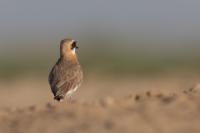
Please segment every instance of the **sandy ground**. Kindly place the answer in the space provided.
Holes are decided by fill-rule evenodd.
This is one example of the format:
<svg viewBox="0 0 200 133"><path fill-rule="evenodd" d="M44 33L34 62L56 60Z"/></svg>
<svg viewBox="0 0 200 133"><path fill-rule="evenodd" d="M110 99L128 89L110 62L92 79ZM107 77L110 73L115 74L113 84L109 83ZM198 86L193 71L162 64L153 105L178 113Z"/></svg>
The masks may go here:
<svg viewBox="0 0 200 133"><path fill-rule="evenodd" d="M198 85L198 80L200 80L197 76L181 76L170 76L138 78L122 77L109 78L101 77L103 78L93 76L86 78L81 88L76 93L72 99L59 103L53 100L52 95L50 91L46 80L42 78L40 79L31 79L27 78L9 82L2 81L0 85L0 133L56 133L75 133L84 132L91 133L98 132L129 133L200 133L200 85Z"/></svg>

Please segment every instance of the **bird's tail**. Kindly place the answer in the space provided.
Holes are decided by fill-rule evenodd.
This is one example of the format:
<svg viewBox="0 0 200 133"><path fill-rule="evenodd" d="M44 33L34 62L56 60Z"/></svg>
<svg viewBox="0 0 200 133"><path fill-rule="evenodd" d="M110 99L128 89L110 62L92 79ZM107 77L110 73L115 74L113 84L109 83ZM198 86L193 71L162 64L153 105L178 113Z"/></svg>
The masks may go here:
<svg viewBox="0 0 200 133"><path fill-rule="evenodd" d="M58 95L53 98L58 101L61 101L65 98L62 96Z"/></svg>

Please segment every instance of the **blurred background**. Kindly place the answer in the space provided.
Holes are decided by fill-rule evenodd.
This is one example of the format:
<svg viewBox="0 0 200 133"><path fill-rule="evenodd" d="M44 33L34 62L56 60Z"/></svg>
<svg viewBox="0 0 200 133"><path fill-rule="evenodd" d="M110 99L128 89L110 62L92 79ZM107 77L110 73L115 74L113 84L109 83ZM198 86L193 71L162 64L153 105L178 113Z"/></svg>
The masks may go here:
<svg viewBox="0 0 200 133"><path fill-rule="evenodd" d="M49 89L47 79L49 71L59 57L59 44L61 39L66 38L72 38L78 41L79 49L77 52L79 60L84 70L85 79L82 88L76 94L78 99L89 99L111 95L118 96L122 94L127 95L143 89L178 89L188 87L198 82L200 78L200 51L200 19L199 15L200 11L200 1L196 0L167 0L169 1L147 0L140 1L132 0L127 0L121 1L111 0L107 1L103 0L87 0L83 1L79 0L61 0L57 1L49 0L36 0L32 1L20 0L16 1L10 0L0 0L0 83L1 101L8 101L0 106L19 105L26 105L45 102L52 100L52 95Z"/></svg>

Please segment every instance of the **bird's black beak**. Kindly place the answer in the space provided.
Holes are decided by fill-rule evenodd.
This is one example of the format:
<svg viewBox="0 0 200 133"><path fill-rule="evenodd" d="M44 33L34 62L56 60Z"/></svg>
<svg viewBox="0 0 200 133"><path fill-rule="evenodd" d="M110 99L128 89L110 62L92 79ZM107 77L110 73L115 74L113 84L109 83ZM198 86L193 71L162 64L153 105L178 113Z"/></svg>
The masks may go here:
<svg viewBox="0 0 200 133"><path fill-rule="evenodd" d="M76 50L77 49L80 47L76 46Z"/></svg>
<svg viewBox="0 0 200 133"><path fill-rule="evenodd" d="M75 48L78 49L79 47L77 45L77 41L73 42L75 43Z"/></svg>

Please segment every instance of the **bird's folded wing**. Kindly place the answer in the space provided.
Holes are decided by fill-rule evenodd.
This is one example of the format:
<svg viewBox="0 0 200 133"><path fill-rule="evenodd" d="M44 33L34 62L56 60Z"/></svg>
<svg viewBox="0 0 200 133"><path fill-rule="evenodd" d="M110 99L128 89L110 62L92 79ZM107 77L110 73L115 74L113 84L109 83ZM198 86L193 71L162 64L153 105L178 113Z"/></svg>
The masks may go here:
<svg viewBox="0 0 200 133"><path fill-rule="evenodd" d="M52 88L52 92L53 92L55 96L60 95L65 95L69 90L74 88L76 84L80 82L82 74L80 70L80 67L79 66L77 67L68 68L68 70L66 69L61 69L57 67L59 66L55 66L52 71L49 77L49 81L53 89ZM64 70L66 71L63 71Z"/></svg>
<svg viewBox="0 0 200 133"><path fill-rule="evenodd" d="M76 78L72 78L74 79L71 79L63 83L59 83L57 87L59 88L57 92L56 91L56 96L60 95L61 96L67 95L66 94L70 89L74 89L76 84L75 82L78 80Z"/></svg>

